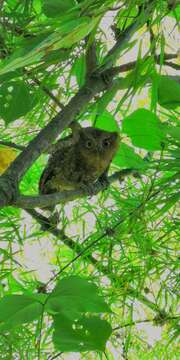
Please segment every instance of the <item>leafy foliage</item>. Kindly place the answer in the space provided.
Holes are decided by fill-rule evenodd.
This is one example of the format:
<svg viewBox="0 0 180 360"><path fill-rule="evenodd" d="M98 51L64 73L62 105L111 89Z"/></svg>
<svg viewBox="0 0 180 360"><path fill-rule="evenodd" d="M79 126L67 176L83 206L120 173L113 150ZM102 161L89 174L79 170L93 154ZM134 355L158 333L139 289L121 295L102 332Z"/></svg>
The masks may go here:
<svg viewBox="0 0 180 360"><path fill-rule="evenodd" d="M84 317L84 316L73 322L68 319L58 315L55 318L55 330L53 338L54 338L54 342L57 348L62 351L67 352L73 351L74 352L80 352L93 350L104 351L105 349L105 344L111 334L112 330L110 325L104 320L102 320L94 316L90 318Z"/></svg>
<svg viewBox="0 0 180 360"><path fill-rule="evenodd" d="M90 283L86 280L76 276L63 279L59 282L53 292L47 295L43 294L37 294L32 296L24 295L5 295L0 301L0 331L2 332L22 324L31 322L36 319L40 318L45 310L54 317L54 342L56 347L63 351L73 351L104 350L106 342L111 334L111 327L108 322L92 315L87 318L87 314L106 312L110 312L109 308L102 298L99 297L97 293L98 289L96 285ZM95 327L99 333L99 338L94 332Z"/></svg>
<svg viewBox="0 0 180 360"><path fill-rule="evenodd" d="M160 78L159 76L158 91L158 100L159 104L169 109L174 109L178 107L180 102L180 84L179 84L175 81L171 79L167 76L161 76Z"/></svg>
<svg viewBox="0 0 180 360"><path fill-rule="evenodd" d="M133 113L123 120L123 131L131 138L133 145L142 148L152 151L155 150L160 150L162 147L163 134L161 130L161 124L159 120L156 115L149 111L145 109L138 109Z"/></svg>
<svg viewBox="0 0 180 360"><path fill-rule="evenodd" d="M35 95L34 93L32 97L32 91L30 91L26 85L26 84L19 80L17 81L12 81L6 82L1 86L0 109L0 116L4 119L6 124L17 119L22 116L26 115L35 105L36 101Z"/></svg>
<svg viewBox="0 0 180 360"><path fill-rule="evenodd" d="M48 227L42 221L45 212L38 209L20 209L10 206L2 208L0 214L0 359L56 359L60 350L63 359L68 359L68 352L79 352L79 358L98 359L102 358L145 359L173 359L178 359L177 338L179 333L178 294L178 241L180 237L179 204L180 172L180 140L179 109L180 91L176 42L179 17L179 5L171 1L160 1L70 0L66 1L34 0L4 0L0 6L0 128L0 173L4 172L22 150L69 102L86 83L90 76L97 77L97 71L108 69L107 77L102 77L105 88L80 110L75 120L83 126L93 126L110 131L119 131L121 143L110 169L110 174L117 171L131 169L131 176L119 176L107 189L93 197L84 197L67 204L59 204L60 222L57 227ZM26 173L20 184L20 192L25 195L37 196L39 178L47 161L47 154L42 154ZM92 64L88 64L87 55L93 45L97 48ZM66 128L63 133L57 136L64 137L70 133ZM90 93L93 89L89 87L85 90Z"/></svg>

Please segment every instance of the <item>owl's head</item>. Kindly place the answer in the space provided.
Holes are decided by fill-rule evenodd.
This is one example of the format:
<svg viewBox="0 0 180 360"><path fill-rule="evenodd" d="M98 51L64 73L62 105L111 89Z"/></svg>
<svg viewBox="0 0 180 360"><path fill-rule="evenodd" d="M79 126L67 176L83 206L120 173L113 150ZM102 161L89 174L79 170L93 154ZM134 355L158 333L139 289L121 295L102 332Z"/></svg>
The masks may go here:
<svg viewBox="0 0 180 360"><path fill-rule="evenodd" d="M83 152L87 156L94 156L105 157L107 161L107 157L110 161L118 149L120 140L118 132L110 132L102 130L92 127L88 127L86 128L82 128L80 131L79 145Z"/></svg>

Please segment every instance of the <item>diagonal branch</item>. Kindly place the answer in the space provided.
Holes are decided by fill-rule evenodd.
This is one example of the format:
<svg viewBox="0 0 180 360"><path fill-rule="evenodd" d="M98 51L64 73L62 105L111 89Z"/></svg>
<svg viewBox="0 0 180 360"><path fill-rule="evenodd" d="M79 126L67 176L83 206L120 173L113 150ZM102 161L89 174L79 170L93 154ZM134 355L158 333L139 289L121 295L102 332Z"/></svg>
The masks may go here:
<svg viewBox="0 0 180 360"><path fill-rule="evenodd" d="M26 172L40 155L41 153L45 151L48 147L56 138L74 119L84 108L89 101L91 101L96 94L104 90L107 86L104 81L102 77L94 77L89 79L86 83L69 102L66 107L55 116L45 128L41 130L39 134L33 139L25 149L11 164L4 174L0 177L0 206L5 206L11 203L13 199L17 197L17 191L18 185L20 181Z"/></svg>
<svg viewBox="0 0 180 360"><path fill-rule="evenodd" d="M42 230L47 231L57 238L58 239L72 250L76 252L77 253L81 253L82 251L82 246L78 244L78 243L74 241L64 233L64 231L57 228L58 227L52 226L52 225L48 218L33 209L25 209L25 211L29 214L38 222L42 229ZM85 256L88 260L91 263L95 265L98 261L89 254L86 254Z"/></svg>
<svg viewBox="0 0 180 360"><path fill-rule="evenodd" d="M91 39L89 37L89 41L87 41L86 59L86 78L88 79L89 77L97 66L96 46L96 45L95 41L94 41L90 43Z"/></svg>

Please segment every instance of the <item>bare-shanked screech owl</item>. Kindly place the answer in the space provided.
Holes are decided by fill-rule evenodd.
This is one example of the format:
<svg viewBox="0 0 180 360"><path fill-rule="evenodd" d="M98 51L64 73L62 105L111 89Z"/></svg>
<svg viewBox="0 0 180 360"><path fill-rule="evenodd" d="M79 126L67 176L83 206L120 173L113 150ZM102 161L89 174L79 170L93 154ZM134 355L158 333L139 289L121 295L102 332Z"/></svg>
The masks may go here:
<svg viewBox="0 0 180 360"><path fill-rule="evenodd" d="M94 183L97 179L101 179L105 173L107 173L109 166L119 146L119 136L117 132L110 132L91 127L83 128L79 126L78 131L76 129L76 135L73 142L68 145L66 139L73 139L73 131L72 135L62 140L62 146L51 155L45 168L41 176L39 184L39 190L40 194L48 194L65 190L71 190L88 187L88 185Z"/></svg>

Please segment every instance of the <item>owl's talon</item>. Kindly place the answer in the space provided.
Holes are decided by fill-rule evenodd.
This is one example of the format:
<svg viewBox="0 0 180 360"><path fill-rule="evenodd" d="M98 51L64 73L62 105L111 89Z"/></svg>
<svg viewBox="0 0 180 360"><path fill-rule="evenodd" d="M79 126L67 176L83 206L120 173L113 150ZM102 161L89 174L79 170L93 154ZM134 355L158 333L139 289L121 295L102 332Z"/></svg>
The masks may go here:
<svg viewBox="0 0 180 360"><path fill-rule="evenodd" d="M86 192L88 196L92 197L94 194L94 184L92 183L88 184L81 184L81 189Z"/></svg>
<svg viewBox="0 0 180 360"><path fill-rule="evenodd" d="M108 187L109 187L110 183L108 179L109 178L103 178L101 179L100 177L99 182L105 191Z"/></svg>

